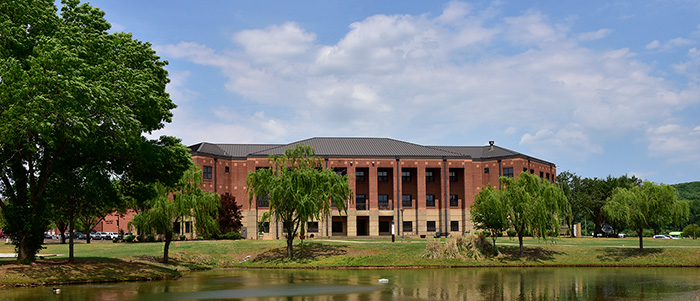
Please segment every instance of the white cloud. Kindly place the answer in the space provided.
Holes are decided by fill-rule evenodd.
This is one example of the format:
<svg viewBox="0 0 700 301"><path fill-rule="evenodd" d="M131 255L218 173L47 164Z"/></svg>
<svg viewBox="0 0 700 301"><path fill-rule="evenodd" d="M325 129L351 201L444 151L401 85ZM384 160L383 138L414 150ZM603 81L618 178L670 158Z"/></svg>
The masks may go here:
<svg viewBox="0 0 700 301"><path fill-rule="evenodd" d="M645 48L649 50L653 50L658 52L662 52L672 50L677 48L691 45L695 43L694 41L685 38L677 37L678 38L671 39L663 43L657 40L655 40L646 45Z"/></svg>
<svg viewBox="0 0 700 301"><path fill-rule="evenodd" d="M275 62L292 57L306 54L313 45L313 43L316 39L316 34L305 32L297 23L289 22L279 26L273 25L263 30L245 30L235 34L232 40L243 46L246 54L256 60L260 61Z"/></svg>
<svg viewBox="0 0 700 301"><path fill-rule="evenodd" d="M427 140L459 131L461 137L484 132L522 135L520 144L545 152L563 152L580 158L604 152L603 143L629 133L640 134L640 128L654 128L676 118L678 110L700 103L697 90L676 87L656 75L653 66L640 62L629 48L601 51L578 43L607 37L612 31L605 29L584 33L572 33L568 27L553 23L539 11L528 11L521 15L503 17L488 9L477 11L467 3L451 2L439 16L432 18L427 15L375 15L349 25L349 31L336 44L319 44L314 34L291 22L237 33L234 38L236 50L217 50L198 43L185 42L156 47L164 57L183 59L199 64L218 68L227 79L226 89L258 108L263 115L250 114L216 121L226 132L214 131L215 126L203 123L199 129L181 127L185 133L216 137L221 141L288 141L293 137L358 135L392 137L420 137ZM686 64L677 66L678 72L697 72L693 59ZM236 107L242 100L234 99L229 106ZM697 57L697 53L689 53L690 58Z"/></svg>
<svg viewBox="0 0 700 301"><path fill-rule="evenodd" d="M551 154L558 152L563 152L576 154L580 154L579 159L583 159L590 154L599 154L603 152L602 146L593 141L583 130L575 127L557 130L556 132L549 129L543 129L538 131L533 135L528 133L523 136L520 141L520 145L528 145L540 153Z"/></svg>
<svg viewBox="0 0 700 301"><path fill-rule="evenodd" d="M599 40L604 38L608 36L612 33L612 30L607 28L606 28L591 32L586 32L578 35L578 40L581 41L588 41Z"/></svg>
<svg viewBox="0 0 700 301"><path fill-rule="evenodd" d="M700 125L693 128L677 124L665 124L654 127L650 127L647 131L647 137L649 141L648 150L651 156L664 158L666 162L687 164L696 166L700 166Z"/></svg>
<svg viewBox="0 0 700 301"><path fill-rule="evenodd" d="M166 92L170 94L170 98L177 104L188 102L199 97L200 94L196 91L191 90L186 87L186 82L191 73L190 71L176 72L170 71L169 74L170 81L166 88Z"/></svg>

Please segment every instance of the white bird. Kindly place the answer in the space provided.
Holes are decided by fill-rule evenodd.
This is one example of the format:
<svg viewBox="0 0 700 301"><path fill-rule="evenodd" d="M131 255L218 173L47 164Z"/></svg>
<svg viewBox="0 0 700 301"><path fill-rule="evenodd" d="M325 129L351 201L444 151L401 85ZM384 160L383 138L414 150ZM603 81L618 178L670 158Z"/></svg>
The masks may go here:
<svg viewBox="0 0 700 301"><path fill-rule="evenodd" d="M384 284L389 283L389 280L384 278L380 279L379 278L378 282Z"/></svg>
<svg viewBox="0 0 700 301"><path fill-rule="evenodd" d="M60 288L54 288L52 289L54 294L60 294L61 290Z"/></svg>

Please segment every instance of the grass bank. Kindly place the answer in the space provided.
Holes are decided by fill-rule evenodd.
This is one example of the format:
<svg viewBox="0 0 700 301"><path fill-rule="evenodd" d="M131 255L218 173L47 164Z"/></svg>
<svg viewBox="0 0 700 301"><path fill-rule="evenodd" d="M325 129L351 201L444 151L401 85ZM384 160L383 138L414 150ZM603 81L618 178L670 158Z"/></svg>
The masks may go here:
<svg viewBox="0 0 700 301"><path fill-rule="evenodd" d="M525 257L518 256L517 239L499 238L497 242L501 255L480 260L464 259L430 259L421 257L427 244L425 239L407 239L405 243L397 242L391 243L389 239L314 239L305 241L302 255L293 261L284 258L287 249L283 240L193 241L174 242L170 247L171 265L161 265L163 243L128 243L94 242L90 244L79 242L75 247L76 264L67 264L68 245L48 244L40 254L59 254L58 256L40 260L29 266L15 265L13 259L0 259L0 286L30 285L74 282L117 281L159 279L177 276L182 272L198 269L221 268L398 268L508 266L654 266L700 267L700 240L662 240L644 239L645 251L639 252L636 238L576 238L560 238L553 241L527 238ZM0 253L10 253L14 248L10 245L0 245ZM296 249L298 255L301 250L297 242Z"/></svg>

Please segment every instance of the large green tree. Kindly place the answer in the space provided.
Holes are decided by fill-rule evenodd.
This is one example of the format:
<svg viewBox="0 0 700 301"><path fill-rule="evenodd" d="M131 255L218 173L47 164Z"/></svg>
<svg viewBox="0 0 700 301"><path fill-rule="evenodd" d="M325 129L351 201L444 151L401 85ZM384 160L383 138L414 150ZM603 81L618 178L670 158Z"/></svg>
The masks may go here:
<svg viewBox="0 0 700 301"><path fill-rule="evenodd" d="M471 218L477 229L489 231L493 241L494 248L494 252L497 253L496 243L497 233L507 230L510 226L508 219L506 206L502 201L500 191L495 189L490 183L489 185L479 191L479 192L475 197L475 201L470 208Z"/></svg>
<svg viewBox="0 0 700 301"><path fill-rule="evenodd" d="M0 208L6 220L5 231L11 234L18 253L18 262L32 262L43 242L43 233L49 225L48 202L45 196L46 188L57 169L70 151L80 163L95 162L112 163L106 166L115 178L129 177L129 170L134 167L133 159L144 144L157 145L158 141L146 141L142 135L161 128L171 119L171 111L175 106L164 89L168 81L165 65L147 43L136 40L128 33L107 33L111 26L104 18L104 12L75 0L63 0L60 15L53 0L0 1L0 121L0 193L3 197Z"/></svg>
<svg viewBox="0 0 700 301"><path fill-rule="evenodd" d="M586 202L590 196L585 192L584 182L582 178L574 173L566 171L558 174L556 184L560 187L567 199L571 212L567 217L565 221L570 231L572 238L575 234L573 230L575 223L579 220L584 217L587 211Z"/></svg>
<svg viewBox="0 0 700 301"><path fill-rule="evenodd" d="M249 202L252 202L255 196L268 196L269 202L269 211L264 213L263 220L267 220L271 217L281 222L286 230L287 254L290 259L294 258L293 241L298 232L303 231L308 221L319 220L332 210L333 203L339 211L347 211L346 201L351 200L352 195L347 176L339 176L330 169L323 169L320 161L315 155L314 148L304 145L297 145L296 147L287 149L282 156L271 155L268 161L274 164L274 168L264 168L249 173L246 181L247 191L249 195Z"/></svg>
<svg viewBox="0 0 700 301"><path fill-rule="evenodd" d="M188 218L195 219L200 227L199 232L215 232L219 228L215 218L220 207L219 194L204 192L200 189L202 182L202 170L192 163L190 168L183 174L180 181L173 187L157 184L158 196L146 202L147 209L134 216L131 224L144 233L162 234L165 242L164 247L163 263L168 264L169 258L169 247L176 231L175 225Z"/></svg>
<svg viewBox="0 0 700 301"><path fill-rule="evenodd" d="M515 179L508 177L500 177L503 186L501 194L502 202L507 211L507 215L510 226L516 231L518 237L521 257L524 253L523 240L525 233L530 232L539 237L544 238L551 234L558 234L559 223L570 210L567 209L568 204L565 196L560 187L545 181L527 172L523 172Z"/></svg>
<svg viewBox="0 0 700 301"><path fill-rule="evenodd" d="M651 182L645 181L642 185L629 188L616 188L613 193L611 198L603 208L604 213L608 219L619 222L636 231L639 238L639 249L643 251L643 230L649 228L660 221L674 222L679 223L687 218L689 211L687 202L678 201L676 191L672 186L663 184L656 184Z"/></svg>

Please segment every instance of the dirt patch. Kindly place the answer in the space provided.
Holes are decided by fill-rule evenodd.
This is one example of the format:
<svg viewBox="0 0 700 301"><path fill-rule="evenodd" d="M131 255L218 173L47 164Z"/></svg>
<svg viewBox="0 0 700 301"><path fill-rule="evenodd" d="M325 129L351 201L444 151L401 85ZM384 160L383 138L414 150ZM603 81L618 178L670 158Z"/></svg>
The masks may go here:
<svg viewBox="0 0 700 301"><path fill-rule="evenodd" d="M13 261L0 261L0 286L30 286L56 284L79 283L108 282L125 281L154 280L179 277L180 273L173 269L137 260L132 261L96 259L78 259L73 263L69 264L67 259L44 259L28 265L17 264Z"/></svg>

